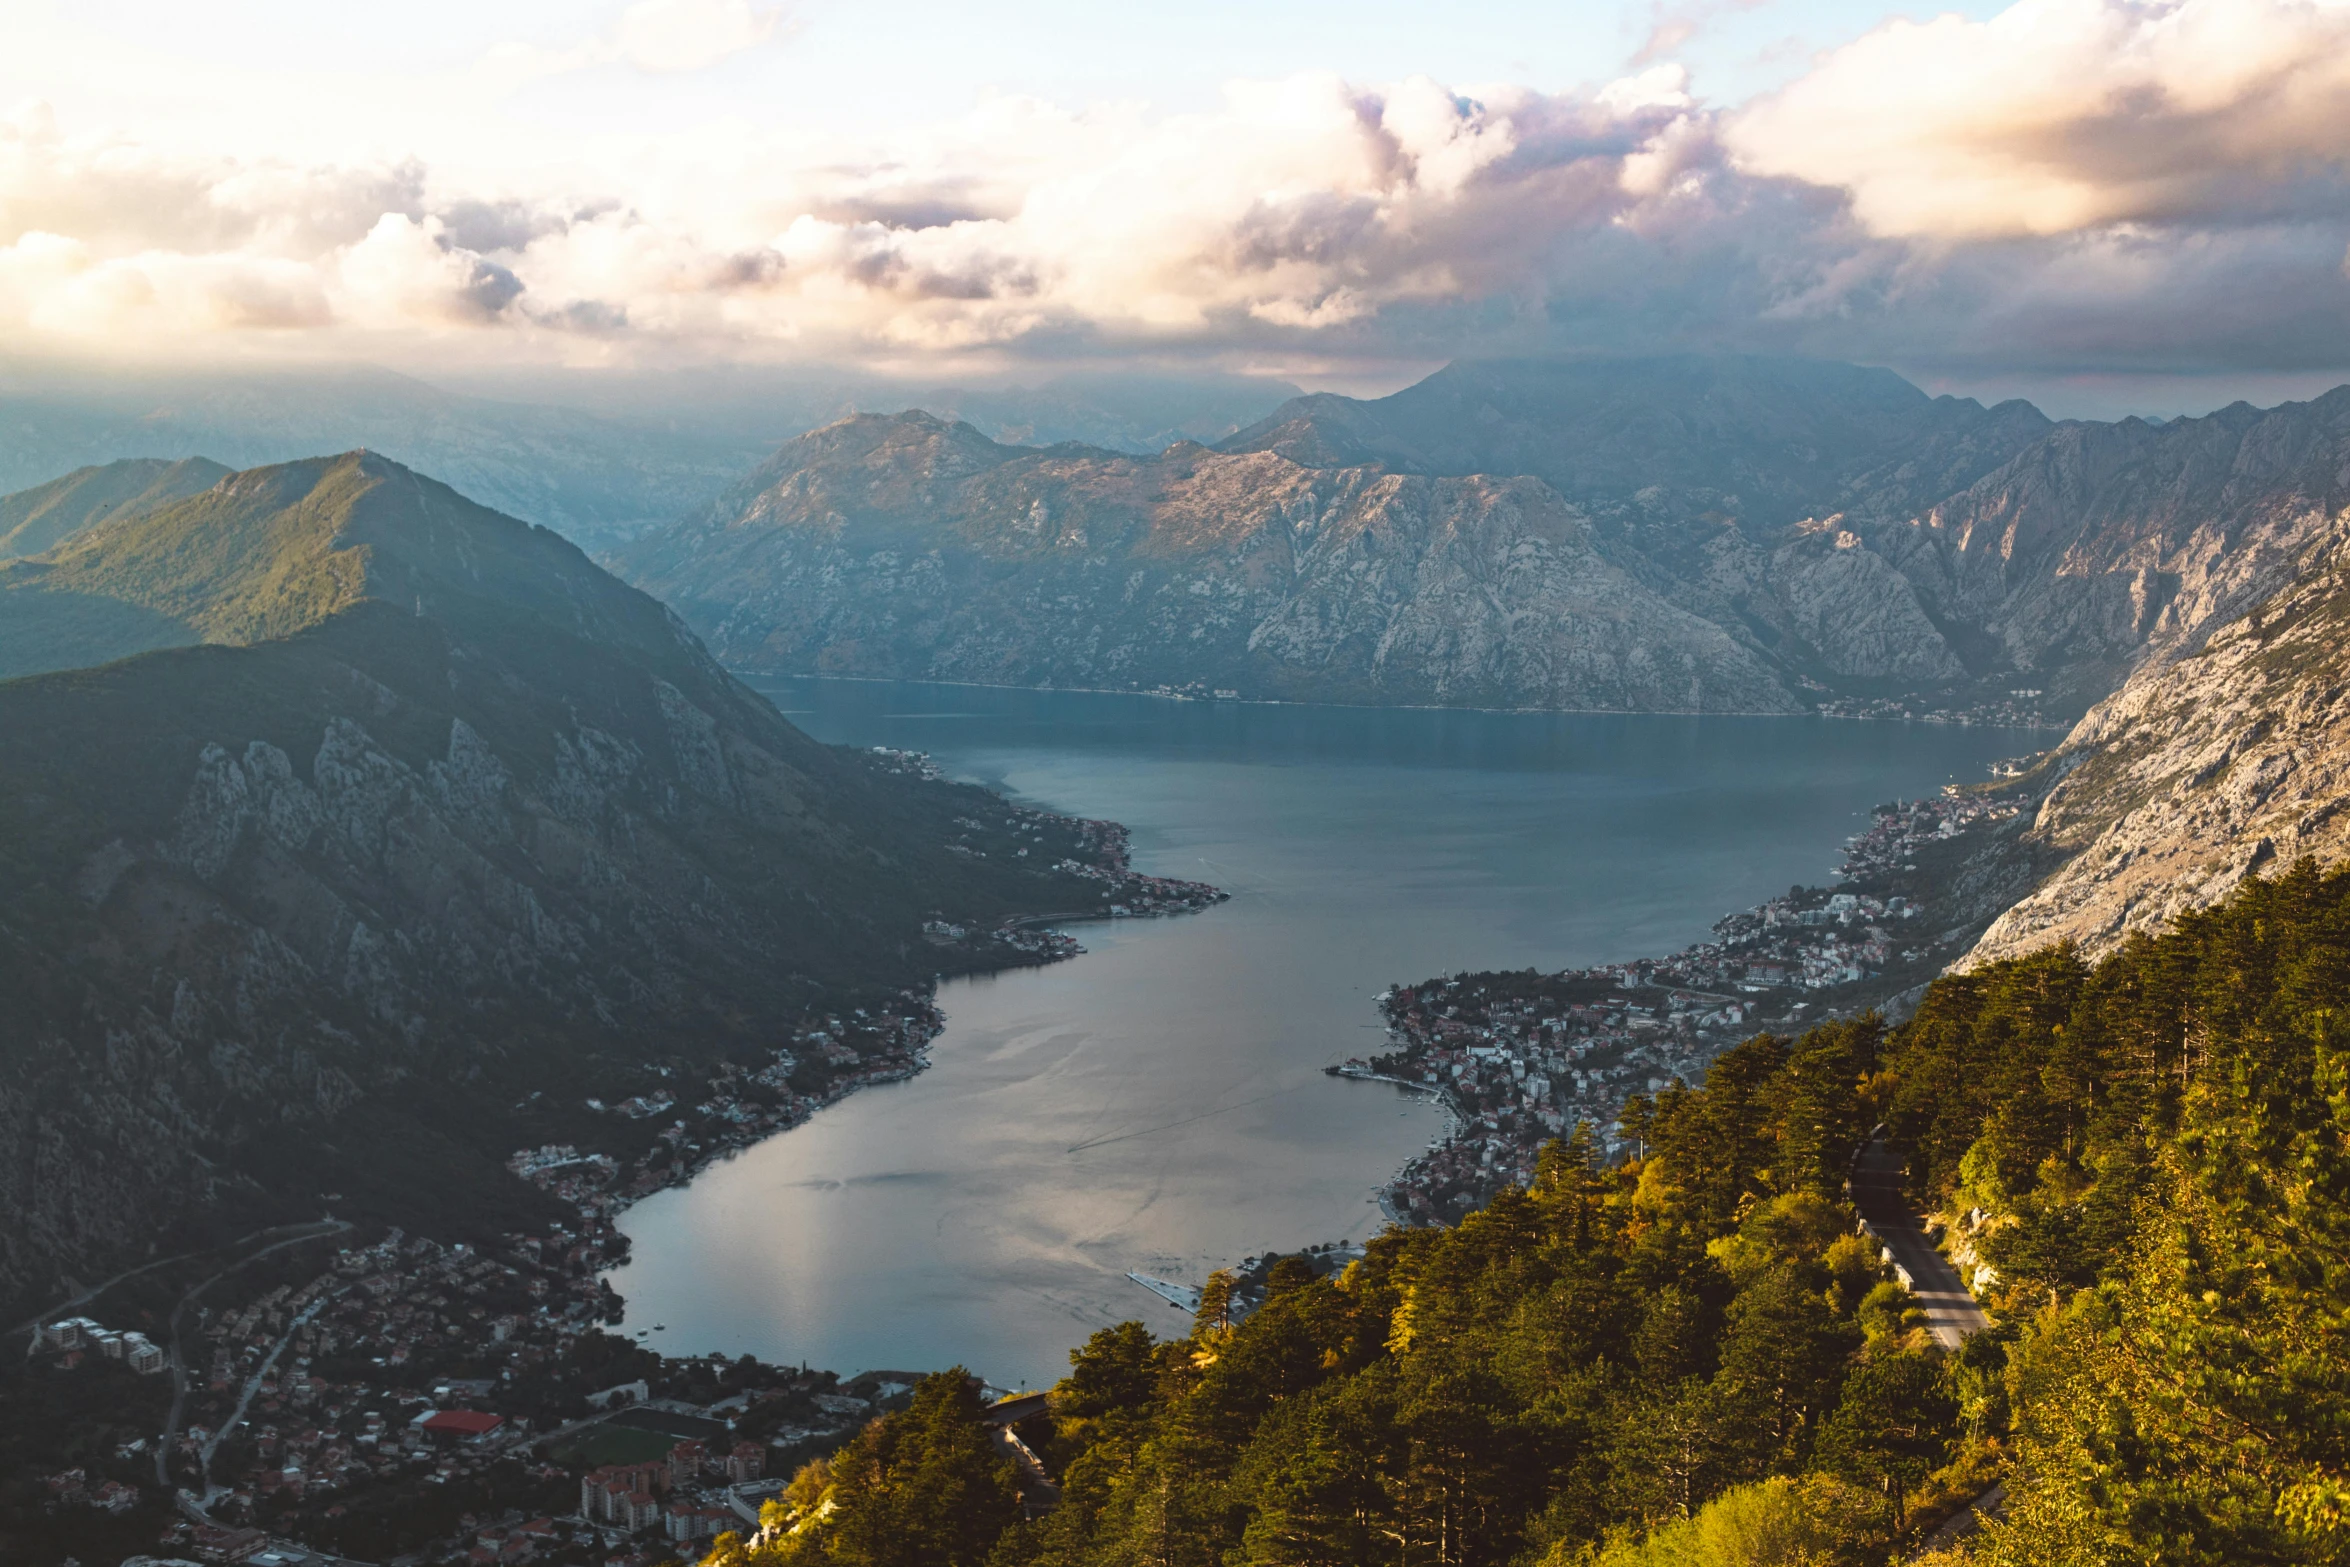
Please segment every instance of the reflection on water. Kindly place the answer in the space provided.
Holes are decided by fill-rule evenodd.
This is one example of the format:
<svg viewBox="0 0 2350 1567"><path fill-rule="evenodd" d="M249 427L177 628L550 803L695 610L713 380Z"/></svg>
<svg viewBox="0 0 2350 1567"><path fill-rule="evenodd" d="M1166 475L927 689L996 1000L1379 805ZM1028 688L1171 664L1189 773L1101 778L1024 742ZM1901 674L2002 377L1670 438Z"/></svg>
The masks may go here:
<svg viewBox="0 0 2350 1567"><path fill-rule="evenodd" d="M1045 807L1129 823L1140 870L1215 882L1233 901L1196 916L1076 927L1089 955L1048 969L950 982L929 1072L866 1091L627 1214L635 1260L616 1275L632 1327L669 1324L653 1342L671 1353L723 1350L838 1369L930 1369L961 1361L1002 1384L1050 1382L1087 1332L1130 1316L1171 1332L1184 1319L1122 1277L1128 1268L1190 1282L1245 1254L1374 1232L1376 1186L1442 1127L1436 1110L1391 1088L1325 1078L1321 1068L1378 1042L1372 997L1388 984L1469 967L1560 967L1667 951L1699 938L1718 914L1827 873L1873 802L1928 792L2043 740L2018 732L1791 719L1539 715L1189 703L1107 695L795 679L761 687L819 739L929 750L951 771Z"/></svg>

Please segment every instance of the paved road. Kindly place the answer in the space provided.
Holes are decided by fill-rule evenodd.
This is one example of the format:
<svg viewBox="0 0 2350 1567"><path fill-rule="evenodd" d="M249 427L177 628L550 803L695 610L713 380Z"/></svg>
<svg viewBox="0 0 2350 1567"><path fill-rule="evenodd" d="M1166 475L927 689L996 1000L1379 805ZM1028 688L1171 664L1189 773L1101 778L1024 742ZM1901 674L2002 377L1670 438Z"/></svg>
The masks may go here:
<svg viewBox="0 0 2350 1567"><path fill-rule="evenodd" d="M1987 1330L1990 1322L1949 1261L1928 1242L1901 1189L1899 1161L1880 1137L1873 1138L1857 1155L1852 1166L1852 1196L1869 1230L1889 1252L1907 1287L1924 1307L1933 1337L1947 1350L1957 1350L1970 1335ZM2004 1504L2004 1487L1996 1484L1943 1524L1919 1549L1929 1552L1944 1549L1978 1532L1984 1516L1997 1516Z"/></svg>
<svg viewBox="0 0 2350 1567"><path fill-rule="evenodd" d="M267 1235L286 1235L232 1262L191 1287L179 1298L169 1320L170 1339L167 1352L167 1366L173 1382L173 1399L165 1429L158 1441L155 1456L158 1483L170 1487L169 1462L172 1444L179 1430L188 1392L187 1370L182 1351L182 1324L186 1311L211 1284L257 1259L289 1247L350 1231L352 1224L331 1219L286 1230L263 1231L244 1238L246 1242Z"/></svg>
<svg viewBox="0 0 2350 1567"><path fill-rule="evenodd" d="M1853 1199L1869 1229L1890 1252L1909 1289L1924 1307L1932 1335L1947 1351L1959 1348L1967 1337L1987 1329L1990 1322L1947 1259L1928 1242L1899 1187L1899 1162L1880 1137L1865 1145L1854 1162L1852 1178Z"/></svg>
<svg viewBox="0 0 2350 1567"><path fill-rule="evenodd" d="M242 1423L262 1383L302 1328L310 1322L326 1307L344 1297L353 1286L346 1285L317 1299L296 1315L268 1355L246 1380L239 1399L232 1413L200 1446L199 1455L202 1480L207 1498L214 1492L209 1468L214 1455L224 1439Z"/></svg>

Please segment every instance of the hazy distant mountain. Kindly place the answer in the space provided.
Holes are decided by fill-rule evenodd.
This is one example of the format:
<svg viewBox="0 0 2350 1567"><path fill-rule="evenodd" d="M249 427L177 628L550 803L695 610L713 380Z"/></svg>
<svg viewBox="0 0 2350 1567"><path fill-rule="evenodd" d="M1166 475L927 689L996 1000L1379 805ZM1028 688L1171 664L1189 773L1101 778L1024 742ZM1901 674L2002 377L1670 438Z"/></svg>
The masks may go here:
<svg viewBox="0 0 2350 1567"><path fill-rule="evenodd" d="M1099 687L1199 684L1266 696L1381 701L1774 712L1796 704L1762 659L1720 628L1672 604L1605 557L1588 519L1535 479L1434 479L1363 468L1319 471L1270 453L1220 453L1189 443L1146 458L1071 446L1041 450L997 445L970 427L919 414L856 417L790 442L765 466L701 514L622 550L616 564L700 628L719 657L736 667Z"/></svg>
<svg viewBox="0 0 2350 1567"><path fill-rule="evenodd" d="M1295 393L1286 383L1237 376L1113 373L1072 374L1034 386L928 386L836 371L745 368L687 371L475 372L463 384L495 395L469 395L370 367L235 374L100 373L0 365L0 492L44 484L77 467L131 458L207 456L241 468L290 460L320 451L365 448L430 473L505 513L552 528L591 550L603 550L702 507L791 437L854 413L928 406L968 420L1002 440L1046 443L1077 440L1121 450L1152 452L1181 439L1219 440ZM0 555L48 548L52 537Z"/></svg>
<svg viewBox="0 0 2350 1567"><path fill-rule="evenodd" d="M47 596L121 611L125 647L167 636L209 644L0 684L0 1203L0 1298L132 1251L161 1230L225 1205L310 1213L316 1190L402 1194L504 1191L497 1109L533 1087L572 1083L589 1061L762 1047L822 986L910 982L990 958L926 944L920 926L935 912L988 929L1007 912L1099 907L1099 887L1025 862L948 852L957 817L1001 808L980 791L923 782L810 740L723 672L671 613L598 569L573 546L372 453L257 469L16 568L0 621Z"/></svg>
<svg viewBox="0 0 2350 1567"><path fill-rule="evenodd" d="M226 376L101 375L0 369L0 490L48 482L75 468L127 458L204 456L240 468L291 460L319 451L364 448L439 475L488 504L595 548L617 541L707 501L759 459L773 442L733 443L691 426L598 417L578 410L458 396L390 372L363 369Z"/></svg>
<svg viewBox="0 0 2350 1567"><path fill-rule="evenodd" d="M1301 397L1210 451L1179 446L1145 463L1094 451L1010 449L931 421L847 425L795 442L711 508L617 556L625 572L672 600L728 660L764 668L1111 686L1208 684L1252 696L1625 709L1786 711L1818 684L1960 685L1976 675L1898 570L1825 519L1866 479L1873 494L1969 482L2051 428L2033 409L1929 398L1890 373L1799 361L1675 359L1460 365L1386 400Z"/></svg>
<svg viewBox="0 0 2350 1567"><path fill-rule="evenodd" d="M1862 479L1891 463L1940 462L1941 487L1921 499L1931 500L1965 485L2051 425L2022 402L1987 411L1971 400L1928 396L1891 371L1800 358L1666 356L1459 362L1387 398L1364 401L1324 394L1296 399L1221 444L1226 451L1275 451L1312 467L1375 465L1392 471L1438 475L1496 474L1537 476L1576 504L1635 505L1645 519L1726 518L1762 533L1832 510Z"/></svg>
<svg viewBox="0 0 2350 1567"><path fill-rule="evenodd" d="M1028 385L927 383L825 368L718 366L679 370L473 371L451 385L503 399L577 408L604 418L684 429L756 453L743 470L783 441L858 413L892 414L916 408L971 425L996 441L1039 446L1073 442L1133 453L1153 453L1184 439L1214 443L1263 418L1298 389L1277 379L1206 372L1072 371Z"/></svg>
<svg viewBox="0 0 2350 1567"><path fill-rule="evenodd" d="M135 515L204 490L233 470L204 458L173 460L131 458L84 468L35 488L0 496L0 559L42 553L109 519Z"/></svg>
<svg viewBox="0 0 2350 1567"><path fill-rule="evenodd" d="M623 570L671 600L728 660L756 668L1123 687L1200 684L1260 696L1569 707L1780 711L1831 694L1973 700L2029 686L2055 711L2086 709L2143 658L2283 585L2307 527L2304 498L2327 461L2306 404L2150 425L2053 424L2029 405L1930 397L1888 372L1800 360L1679 357L1460 364L1384 400L1299 397L1213 451L1182 445L1147 460L1076 448L1013 449L929 417L852 421L794 442L712 506L616 556Z"/></svg>

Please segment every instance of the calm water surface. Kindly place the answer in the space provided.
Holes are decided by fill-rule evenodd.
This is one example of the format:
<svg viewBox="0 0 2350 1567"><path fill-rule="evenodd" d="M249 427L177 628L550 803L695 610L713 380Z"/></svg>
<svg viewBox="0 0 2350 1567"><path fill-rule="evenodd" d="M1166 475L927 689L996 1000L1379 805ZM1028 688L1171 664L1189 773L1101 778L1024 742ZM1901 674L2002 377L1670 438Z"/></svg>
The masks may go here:
<svg viewBox="0 0 2350 1567"><path fill-rule="evenodd" d="M952 772L1035 805L1130 824L1138 869L1217 883L1233 900L1198 916L1073 927L1089 953L1067 964L943 986L947 1025L922 1076L866 1091L627 1213L634 1260L612 1279L628 1300L627 1331L666 1324L648 1341L673 1354L718 1350L839 1370L970 1367L1004 1386L1046 1384L1066 1369L1066 1350L1096 1328L1137 1316L1166 1334L1185 1320L1123 1277L1128 1268L1191 1282L1245 1254L1375 1233L1377 1186L1443 1127L1435 1109L1388 1087L1331 1080L1321 1069L1379 1041L1372 998L1388 984L1471 967L1575 966L1665 952L1700 938L1718 915L1829 874L1872 804L1980 776L1985 762L2049 743L2028 732L1798 719L1537 715L1186 703L1123 696L795 679L761 687L803 727L825 741L925 749Z"/></svg>

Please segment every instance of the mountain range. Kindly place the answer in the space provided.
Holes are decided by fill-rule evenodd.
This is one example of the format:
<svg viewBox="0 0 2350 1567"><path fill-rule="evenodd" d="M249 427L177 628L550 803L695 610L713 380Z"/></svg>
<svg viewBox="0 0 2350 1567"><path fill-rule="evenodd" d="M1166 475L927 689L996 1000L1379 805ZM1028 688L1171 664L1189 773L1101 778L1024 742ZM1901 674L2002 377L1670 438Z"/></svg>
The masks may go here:
<svg viewBox="0 0 2350 1567"><path fill-rule="evenodd" d="M0 1240L0 1293L24 1288L69 1234L116 1253L174 1214L262 1206L317 1175L323 1125L403 1126L437 1149L416 1084L476 1072L517 1086L604 1051L713 1048L844 985L898 983L1002 954L938 952L921 927L1098 904L1100 884L1006 868L948 847L985 801L807 741L727 667L1349 700L1790 713L1840 693L1931 692L1953 701L2033 680L2089 712L2014 791L2031 809L1983 850L1951 900L1989 925L1978 960L2065 936L2097 951L2300 854L2350 856L2339 697L2350 500L2350 394L2163 423L2053 424L2027 406L1930 397L1885 372L1781 360L1460 365L1387 400L1303 397L1219 442L1140 452L1007 445L932 414L854 415L793 439L724 495L612 555L628 588L571 545L370 450L237 472L203 459L115 461L0 500L0 945L25 984L4 1003L20 1069L0 1096L0 1145L25 1150L0 1182L23 1222ZM281 1143L301 1156L260 1174L252 1150Z"/></svg>
<svg viewBox="0 0 2350 1567"><path fill-rule="evenodd" d="M613 553L616 569L674 605L728 664L748 669L1118 688L1222 688L1246 697L1591 709L1793 712L1832 698L1921 697L1963 706L2025 689L2043 711L2076 714L2109 693L2151 649L2180 647L2293 578L2329 493L2343 410L2334 399L2169 422L2053 423L2027 404L1930 397L1889 372L1807 361L1682 357L1459 364L1384 400L1305 396L1212 447L1181 442L1153 455L1007 446L931 415L857 416L795 439L710 505Z"/></svg>
<svg viewBox="0 0 2350 1567"><path fill-rule="evenodd" d="M549 527L591 550L607 549L708 502L788 437L870 408L937 407L1011 441L1079 439L1117 449L1154 450L1184 436L1216 439L1257 418L1295 388L1253 377L1111 374L1071 376L1029 387L988 384L918 387L874 376L756 370L499 375L478 371L452 388L375 367L258 370L228 375L74 369L0 358L0 492L44 484L69 468L131 459L200 457L243 468L360 447L386 454L512 516ZM10 551L0 525L0 559Z"/></svg>
<svg viewBox="0 0 2350 1567"><path fill-rule="evenodd" d="M7 567L0 616L23 660L69 668L0 685L0 1201L0 1298L50 1287L60 1267L96 1266L239 1213L316 1213L319 1192L375 1193L394 1209L462 1189L486 1224L519 1189L496 1168L514 1144L499 1107L532 1090L667 1056L762 1052L817 998L924 982L939 971L1026 960L984 939L945 949L924 938L933 918L991 929L1008 915L1101 907L1103 884L1047 867L1080 850L1073 824L1032 864L966 852L971 819L1004 815L996 798L811 741L724 671L675 617L551 532L499 514L380 455L360 452L228 474L197 494L103 522L51 554Z"/></svg>

